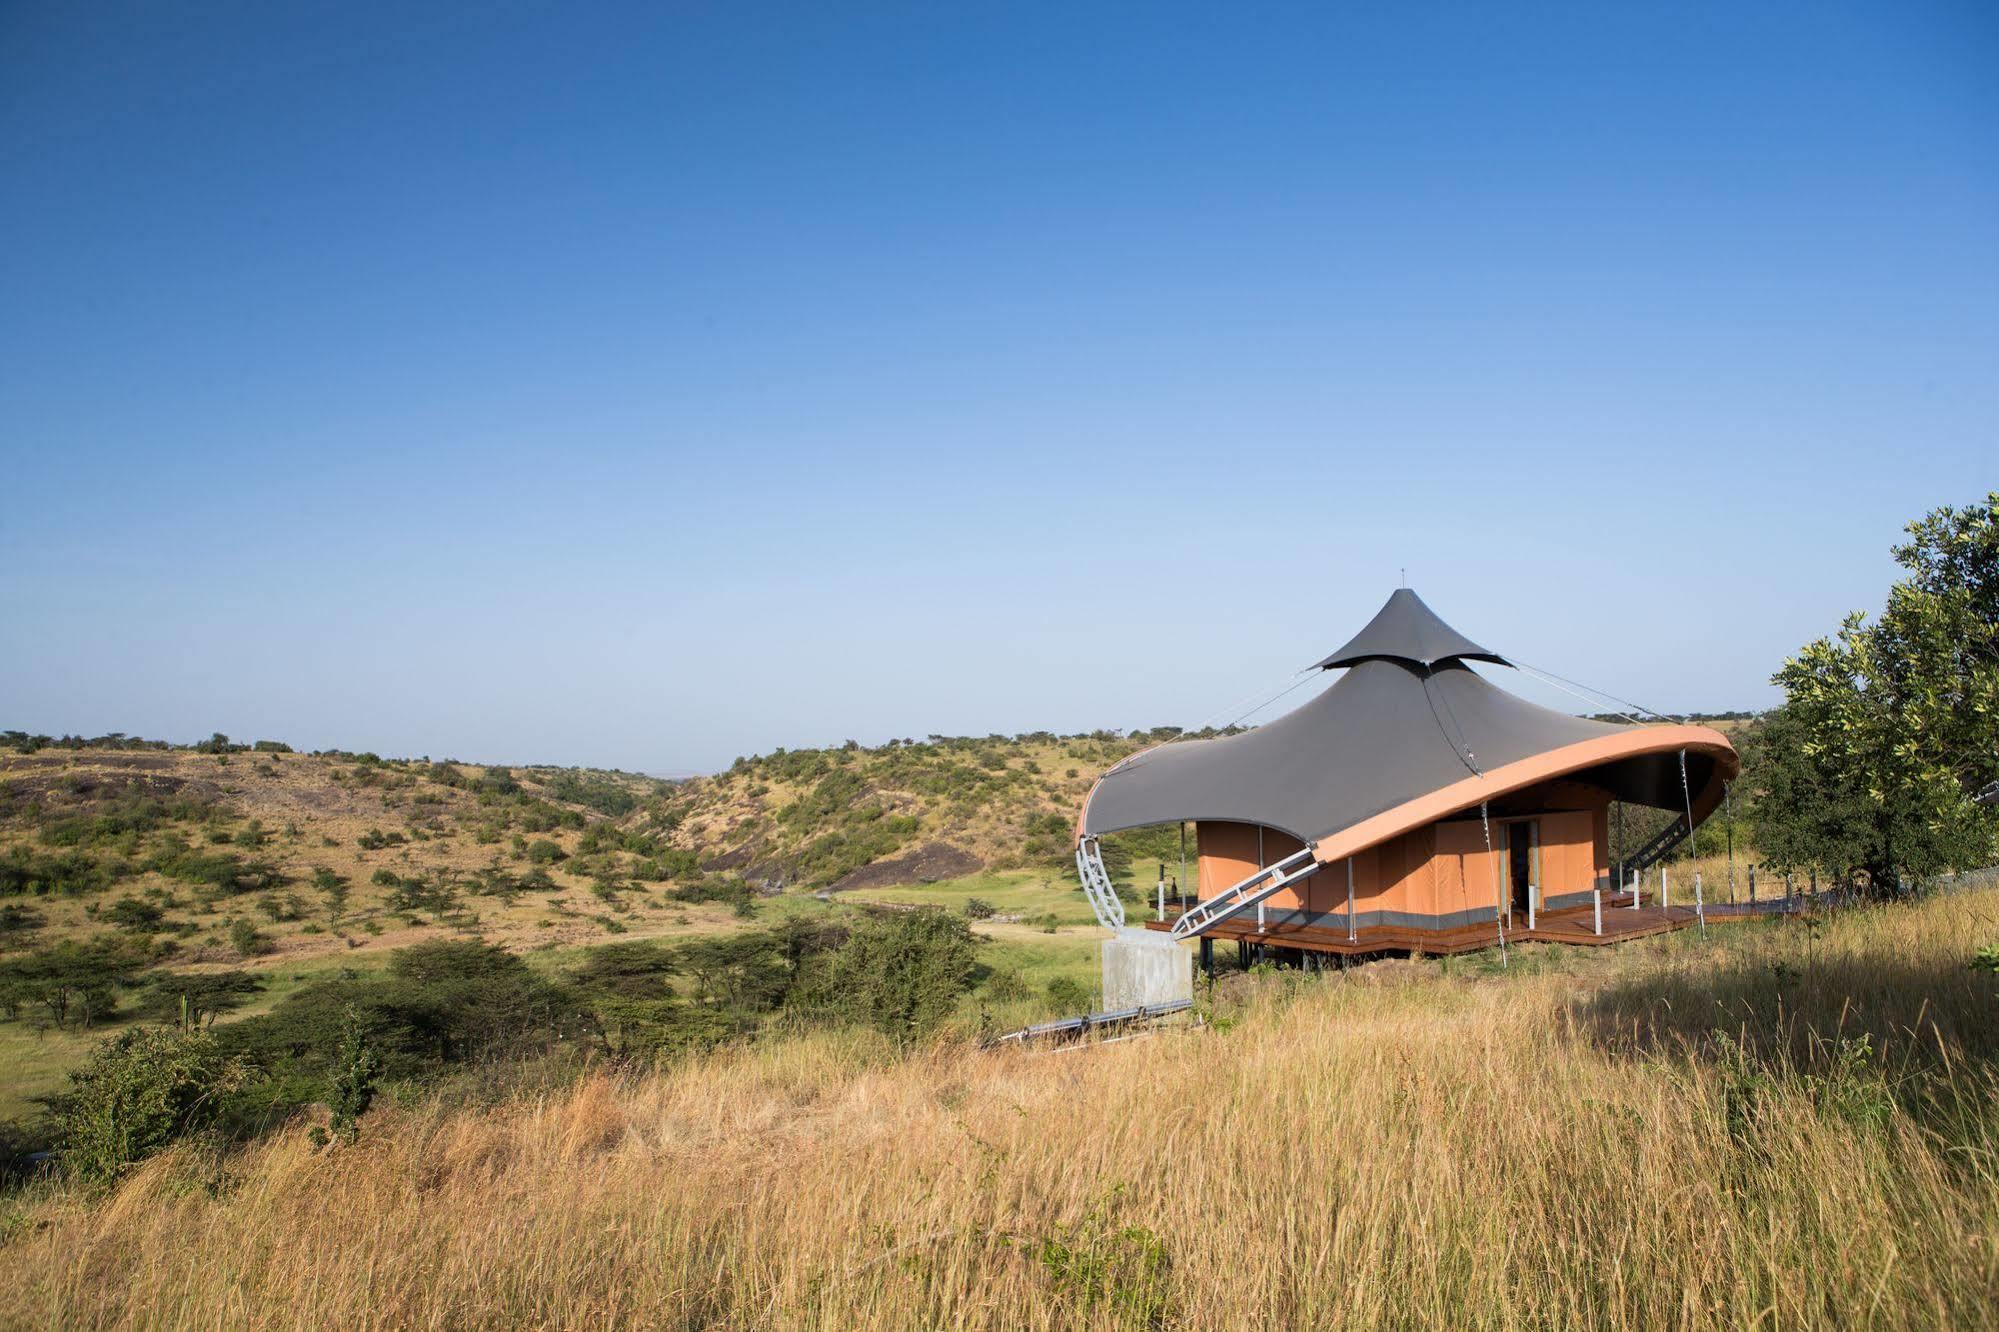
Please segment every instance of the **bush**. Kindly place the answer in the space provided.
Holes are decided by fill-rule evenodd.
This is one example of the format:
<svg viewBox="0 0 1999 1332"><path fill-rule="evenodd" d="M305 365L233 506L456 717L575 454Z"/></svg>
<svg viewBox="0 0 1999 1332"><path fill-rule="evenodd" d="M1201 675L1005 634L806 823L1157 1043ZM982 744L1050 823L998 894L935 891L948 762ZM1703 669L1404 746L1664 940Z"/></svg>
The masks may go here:
<svg viewBox="0 0 1999 1332"><path fill-rule="evenodd" d="M119 899L99 913L99 919L118 926L140 932L148 932L158 928L164 918L164 913L159 906L128 895Z"/></svg>
<svg viewBox="0 0 1999 1332"><path fill-rule="evenodd" d="M548 795L556 800L583 805L607 816L618 817L630 812L638 806L638 797L616 782L602 778L587 777L573 769L552 774L543 784Z"/></svg>
<svg viewBox="0 0 1999 1332"><path fill-rule="evenodd" d="M1010 1003L1026 999L1032 993L1018 969L1009 967L993 971L985 983L986 994L995 1002Z"/></svg>
<svg viewBox="0 0 1999 1332"><path fill-rule="evenodd" d="M919 910L871 917L855 927L845 945L833 955L827 994L835 1011L899 1038L916 1038L932 1032L949 1016L971 985L975 970L975 939L964 919L939 910Z"/></svg>
<svg viewBox="0 0 1999 1332"><path fill-rule="evenodd" d="M268 937L246 918L239 917L232 922L229 928L230 945L240 954L246 957L270 951L271 943Z"/></svg>
<svg viewBox="0 0 1999 1332"><path fill-rule="evenodd" d="M1050 1004L1063 1015L1081 1015L1089 1012L1093 1005L1093 995L1083 984L1069 976L1059 976L1048 984L1046 991Z"/></svg>
<svg viewBox="0 0 1999 1332"><path fill-rule="evenodd" d="M220 1100L244 1080L241 1065L223 1055L210 1035L164 1027L144 1027L126 1031L98 1046L83 1067L70 1074L71 1086L55 1103L56 1139L62 1164L78 1178L105 1182L214 1119Z"/></svg>
<svg viewBox="0 0 1999 1332"><path fill-rule="evenodd" d="M261 860L244 860L231 853L204 853L193 850L175 837L147 862L147 867L168 877L208 890L212 896L232 896L246 893L267 891L283 885L286 877L273 865Z"/></svg>
<svg viewBox="0 0 1999 1332"><path fill-rule="evenodd" d="M449 940L422 944L393 953L386 976L347 975L311 982L284 998L270 1013L233 1022L218 1031L225 1044L255 1062L283 1089L268 1108L325 1098L332 1093L343 1055L358 1039L385 1078L426 1080L446 1068L497 1056L541 1053L591 1030L589 1016L569 987L538 977L519 956L480 941Z"/></svg>
<svg viewBox="0 0 1999 1332"><path fill-rule="evenodd" d="M0 857L0 896L31 894L77 896L99 891L109 886L121 870L83 851L74 850L51 855L40 855L25 847L15 847Z"/></svg>
<svg viewBox="0 0 1999 1332"><path fill-rule="evenodd" d="M964 915L970 920L987 920L996 914L996 909L991 903L976 897L972 897L967 899L963 906Z"/></svg>

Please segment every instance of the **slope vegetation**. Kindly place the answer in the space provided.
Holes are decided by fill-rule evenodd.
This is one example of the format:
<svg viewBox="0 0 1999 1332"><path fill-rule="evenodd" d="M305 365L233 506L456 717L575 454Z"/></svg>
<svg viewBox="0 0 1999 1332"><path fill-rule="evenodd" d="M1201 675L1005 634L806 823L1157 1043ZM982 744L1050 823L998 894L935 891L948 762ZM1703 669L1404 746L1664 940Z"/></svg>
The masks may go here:
<svg viewBox="0 0 1999 1332"><path fill-rule="evenodd" d="M1516 948L1512 964L1386 963L1337 975L1240 978L1205 1026L1053 1055L944 1045L906 1055L854 1031L771 1037L644 1074L589 1076L563 1090L482 1108L427 1101L372 1111L354 1144L323 1146L302 1126L221 1157L185 1146L151 1162L102 1201L56 1189L20 1201L0 1263L0 1323L43 1326L178 1325L226 1318L246 1325L820 1327L1989 1326L1999 1301L1999 975L1967 964L1992 940L1999 895L1987 890L1797 922L1673 936L1610 953Z"/></svg>

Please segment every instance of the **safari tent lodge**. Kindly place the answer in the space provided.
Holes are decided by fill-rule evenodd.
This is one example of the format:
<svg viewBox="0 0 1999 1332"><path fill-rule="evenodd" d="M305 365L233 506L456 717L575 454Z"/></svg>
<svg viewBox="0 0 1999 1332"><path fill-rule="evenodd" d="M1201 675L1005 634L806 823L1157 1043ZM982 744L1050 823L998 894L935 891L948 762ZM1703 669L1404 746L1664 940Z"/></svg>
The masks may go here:
<svg viewBox="0 0 1999 1332"><path fill-rule="evenodd" d="M1312 668L1341 678L1293 712L1246 732L1159 745L1118 763L1096 781L1079 813L1077 859L1086 890L1104 925L1123 930L1123 909L1102 867L1097 838L1150 825L1191 824L1197 853L1197 904L1146 925L1180 939L1198 938L1210 966L1212 940L1234 938L1250 949L1348 955L1395 950L1453 953L1519 940L1607 943L1680 927L1703 918L1691 884L1671 903L1663 875L1649 898L1638 887L1643 873L1717 809L1740 764L1727 737L1708 727L1675 723L1626 725L1571 715L1531 704L1475 673L1470 663L1515 664L1455 631L1407 588L1396 591L1363 630ZM1612 802L1651 807L1678 815L1651 843L1613 865L1610 834Z"/></svg>

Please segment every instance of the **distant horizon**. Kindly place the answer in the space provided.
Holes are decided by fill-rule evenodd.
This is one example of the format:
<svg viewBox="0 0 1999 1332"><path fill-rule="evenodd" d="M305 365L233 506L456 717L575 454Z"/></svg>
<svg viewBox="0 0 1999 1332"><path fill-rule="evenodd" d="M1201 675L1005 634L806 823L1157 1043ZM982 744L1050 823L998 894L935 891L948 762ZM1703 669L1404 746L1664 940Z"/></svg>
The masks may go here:
<svg viewBox="0 0 1999 1332"><path fill-rule="evenodd" d="M374 749L357 749L336 744L300 745L281 735L253 736L212 729L208 734L185 740L112 728L87 730L30 728L0 725L0 733L17 732L49 740L52 748L69 739L91 740L119 736L136 743L163 743L175 750L188 750L219 733L233 744L253 745L259 742L277 742L300 754L373 753L386 761L448 762L480 766L579 768L618 772L665 781L678 781L720 775L736 760L704 769L643 767L628 768L586 763L567 763L538 759L469 757L461 754L436 754ZM1001 739L1011 741L1042 733L1068 738L1090 735L1091 731L1050 731L1047 727L1013 732L951 735L933 732L886 737L874 742L856 739L863 749L878 750L899 743L912 745L963 740ZM1698 720L1754 717L1767 710L1720 709L1683 712L1674 715ZM845 740L832 743L784 745L734 756L743 759L762 758L779 751L839 749ZM1094 728L1122 735L1142 734L1177 725L1169 722L1148 726ZM1243 727L1247 729L1283 714L1274 710ZM1574 713L1605 720L1616 713ZM1200 728L1181 727L1192 733Z"/></svg>

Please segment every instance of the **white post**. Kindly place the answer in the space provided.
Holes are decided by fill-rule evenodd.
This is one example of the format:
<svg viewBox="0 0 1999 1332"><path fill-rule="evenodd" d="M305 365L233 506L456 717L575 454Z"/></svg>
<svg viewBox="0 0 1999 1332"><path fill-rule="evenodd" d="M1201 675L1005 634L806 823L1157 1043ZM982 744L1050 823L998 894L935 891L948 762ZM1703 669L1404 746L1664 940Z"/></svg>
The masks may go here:
<svg viewBox="0 0 1999 1332"><path fill-rule="evenodd" d="M1347 857L1347 911L1350 943L1356 939L1355 893L1353 858Z"/></svg>
<svg viewBox="0 0 1999 1332"><path fill-rule="evenodd" d="M1162 922L1165 920L1165 883L1163 877L1157 883L1157 919Z"/></svg>
<svg viewBox="0 0 1999 1332"><path fill-rule="evenodd" d="M1633 870L1629 883L1630 905L1631 909L1638 909L1640 902L1640 871Z"/></svg>
<svg viewBox="0 0 1999 1332"><path fill-rule="evenodd" d="M1536 928L1536 908L1538 897L1538 886L1530 882L1528 898L1528 928L1530 932Z"/></svg>
<svg viewBox="0 0 1999 1332"><path fill-rule="evenodd" d="M1265 910L1265 905L1262 901L1257 903L1257 928L1259 933L1265 932L1266 925Z"/></svg>
<svg viewBox="0 0 1999 1332"><path fill-rule="evenodd" d="M1697 870L1694 875L1694 888L1696 915L1702 931L1705 927L1703 890L1701 873Z"/></svg>
<svg viewBox="0 0 1999 1332"><path fill-rule="evenodd" d="M1602 896L1601 887L1593 888L1593 907L1594 933L1600 937L1602 933Z"/></svg>
<svg viewBox="0 0 1999 1332"><path fill-rule="evenodd" d="M1660 867L1660 882L1659 905L1662 910L1669 910L1669 885L1667 867L1662 863Z"/></svg>

